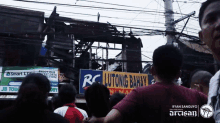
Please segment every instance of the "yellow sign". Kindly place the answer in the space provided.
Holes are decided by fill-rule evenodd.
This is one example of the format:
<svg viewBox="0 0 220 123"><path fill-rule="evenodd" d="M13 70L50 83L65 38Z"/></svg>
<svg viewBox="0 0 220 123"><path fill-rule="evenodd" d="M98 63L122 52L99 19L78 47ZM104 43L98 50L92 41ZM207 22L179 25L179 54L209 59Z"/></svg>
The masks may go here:
<svg viewBox="0 0 220 123"><path fill-rule="evenodd" d="M119 72L112 71L112 72L107 71L103 71L103 85L104 85L108 88L109 88L111 94L117 92L125 93L126 94L130 93L133 89L137 87L148 86L148 75L146 74L131 73Z"/></svg>

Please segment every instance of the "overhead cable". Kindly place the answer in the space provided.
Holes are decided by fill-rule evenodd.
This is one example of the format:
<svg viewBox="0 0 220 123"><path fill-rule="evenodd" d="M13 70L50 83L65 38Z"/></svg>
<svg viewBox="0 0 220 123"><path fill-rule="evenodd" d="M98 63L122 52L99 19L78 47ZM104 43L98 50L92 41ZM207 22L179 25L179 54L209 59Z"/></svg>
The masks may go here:
<svg viewBox="0 0 220 123"><path fill-rule="evenodd" d="M127 9L113 8L102 7L92 6L78 5L67 4L59 3L45 2L36 1L24 0L13 0L15 1L24 2L35 3L42 4L57 5L65 6L69 6L74 7L72 6L77 7L81 7L86 8L99 9L114 10L123 11L134 12L138 12L142 10L133 10ZM154 11L142 11L145 12L156 12ZM163 12L157 12L160 13L165 13Z"/></svg>
<svg viewBox="0 0 220 123"><path fill-rule="evenodd" d="M36 3L41 4L56 5L66 6L70 6L73 7L71 6L78 7L88 8L95 9L101 9L112 10L110 11L114 10L121 11L134 12L138 12L143 10L133 10L127 9L113 8L102 7L92 6L77 5L67 4L58 3L44 2L37 1L25 0L13 0L16 1L23 2ZM145 12L150 12L154 13L157 11L142 11ZM159 13L164 14L164 12L156 12ZM174 11L174 14L181 14L179 13L175 13ZM183 14L186 15L188 14Z"/></svg>
<svg viewBox="0 0 220 123"><path fill-rule="evenodd" d="M132 20L133 19L135 20L132 21L145 22L153 23L166 24L163 22L157 22L153 21L139 20L134 19L134 18L127 18L113 17L107 16L103 16L101 17L108 18L118 19L125 20ZM23 8L35 10L37 11L38 9L38 11L41 10L46 11L50 11L51 12L51 10L45 9L32 8L17 6L13 6L2 4L0 4L1 5L12 7L20 8L25 9ZM96 17L97 15L90 14L80 13L71 12L61 11L57 11L57 13L61 13L59 12L63 13L67 13L81 15L92 16ZM51 13L47 13L50 14L51 14Z"/></svg>
<svg viewBox="0 0 220 123"><path fill-rule="evenodd" d="M136 8L141 9L145 9L140 7L135 6L131 6L118 4L109 3L101 2L94 1L88 0L79 0L77 1L82 1L94 3L104 4L111 5L119 6L123 7ZM156 9L151 9L154 10Z"/></svg>

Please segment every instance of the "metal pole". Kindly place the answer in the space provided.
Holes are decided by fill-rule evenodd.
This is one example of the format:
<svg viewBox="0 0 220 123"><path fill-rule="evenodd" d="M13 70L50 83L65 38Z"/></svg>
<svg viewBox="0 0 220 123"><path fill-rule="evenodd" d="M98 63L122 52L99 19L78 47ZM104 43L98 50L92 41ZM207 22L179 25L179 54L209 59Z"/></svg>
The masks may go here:
<svg viewBox="0 0 220 123"><path fill-rule="evenodd" d="M123 72L127 72L127 61L126 63L127 58L126 47L127 43L126 45L125 41L123 41L122 52L122 60L124 60L123 63Z"/></svg>
<svg viewBox="0 0 220 123"><path fill-rule="evenodd" d="M74 69L75 65L75 44L74 35L71 35L72 43L73 47L72 51L73 55L72 53L73 61L72 60L73 64L72 65Z"/></svg>
<svg viewBox="0 0 220 123"><path fill-rule="evenodd" d="M125 42L125 35L124 26L123 29L123 36L122 49L122 60L125 60L124 56L125 56L124 52L125 48L124 44ZM122 62L122 72L124 72L124 62Z"/></svg>
<svg viewBox="0 0 220 123"><path fill-rule="evenodd" d="M92 58L92 54L91 56L92 50L91 46L90 48L90 52L89 50L90 55L89 68L90 69L92 69L92 60L91 62Z"/></svg>
<svg viewBox="0 0 220 123"><path fill-rule="evenodd" d="M69 36L72 36L70 37L72 41L72 47L73 45L72 52L72 56L73 58L72 63L72 67L75 68L75 39L73 34ZM74 85L74 80L70 79L70 84ZM75 74L72 75L75 76Z"/></svg>
<svg viewBox="0 0 220 123"><path fill-rule="evenodd" d="M98 58L98 56L97 52L98 48L96 48L96 58Z"/></svg>
<svg viewBox="0 0 220 123"><path fill-rule="evenodd" d="M104 55L103 50L105 49L102 49L102 68L104 71Z"/></svg>
<svg viewBox="0 0 220 123"><path fill-rule="evenodd" d="M174 24L172 24L174 21L173 11L173 7L172 4L173 0L164 0L165 14L165 21L166 31L172 32L175 31L174 26ZM172 45L172 43L174 39L174 35L170 33L168 33L166 34L167 40L167 45Z"/></svg>
<svg viewBox="0 0 220 123"><path fill-rule="evenodd" d="M187 21L184 26L178 38L177 37L177 41L178 41L185 28L187 23L188 23L188 22L190 18L190 16L187 20Z"/></svg>
<svg viewBox="0 0 220 123"><path fill-rule="evenodd" d="M108 71L109 62L108 61L108 46L109 48L108 43L106 43L106 60L107 58L106 65L106 70Z"/></svg>
<svg viewBox="0 0 220 123"><path fill-rule="evenodd" d="M125 44L124 55L124 59L125 61L124 66L124 72L127 72L127 55L126 46Z"/></svg>

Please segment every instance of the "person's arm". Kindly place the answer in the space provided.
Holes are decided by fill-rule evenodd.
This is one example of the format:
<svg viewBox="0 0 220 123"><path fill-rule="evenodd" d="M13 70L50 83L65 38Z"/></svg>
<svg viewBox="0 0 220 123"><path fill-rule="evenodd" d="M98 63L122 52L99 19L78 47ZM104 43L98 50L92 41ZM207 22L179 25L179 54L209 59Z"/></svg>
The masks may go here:
<svg viewBox="0 0 220 123"><path fill-rule="evenodd" d="M112 109L107 115L104 120L104 123L121 123L123 118L123 117L120 112L116 109Z"/></svg>
<svg viewBox="0 0 220 123"><path fill-rule="evenodd" d="M132 92L131 92L127 95L118 103L117 103L107 115L104 120L104 123L117 123L131 121L136 121L137 119L138 114L140 110L139 107L139 103L141 102L140 98L141 94L138 93L138 89L133 89Z"/></svg>
<svg viewBox="0 0 220 123"><path fill-rule="evenodd" d="M120 112L116 109L112 109L107 115L106 117L95 118L95 119L88 121L90 120L87 121L82 122L84 123L92 123L93 121L103 123L121 123L123 118Z"/></svg>
<svg viewBox="0 0 220 123"><path fill-rule="evenodd" d="M102 117L98 118L90 118L92 119L83 120L83 122L81 123L103 123L104 122L104 118L106 117Z"/></svg>

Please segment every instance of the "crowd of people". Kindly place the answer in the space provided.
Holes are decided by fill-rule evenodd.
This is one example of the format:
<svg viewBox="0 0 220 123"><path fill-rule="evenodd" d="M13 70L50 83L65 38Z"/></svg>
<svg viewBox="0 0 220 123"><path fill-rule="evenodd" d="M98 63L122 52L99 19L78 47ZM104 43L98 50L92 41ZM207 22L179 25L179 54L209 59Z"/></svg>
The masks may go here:
<svg viewBox="0 0 220 123"><path fill-rule="evenodd" d="M97 82L95 82L85 90L85 96L86 104L91 115L90 118L85 110L77 107L75 103L77 92L73 84L66 84L61 87L58 94L53 96L51 100L51 107L48 109L48 96L51 88L50 83L46 76L38 73L33 73L26 76L21 85L14 105L0 111L0 122L5 123L20 122L24 123L28 122L35 123L110 123L144 123L148 122L161 123L210 123L220 121L220 117L219 82L220 71L213 75L207 71L201 70L195 70L191 76L190 88L184 87L175 83L181 74L181 69L183 62L183 54L178 48L170 45L163 45L156 49L153 54L153 65L150 72L154 77L155 83L151 85L143 87L138 87L134 89L127 95L120 93L116 93L111 96L107 87ZM201 29L199 33L200 38L211 50L215 59L220 61L220 0L208 0L201 5L199 16L199 22ZM191 117L181 116L178 112L177 116L171 116L170 111L173 107L173 105L197 105L200 107L206 104L211 105L214 109L214 115L209 118L205 118L198 114L196 117Z"/></svg>

